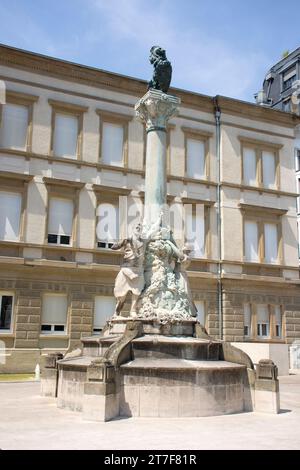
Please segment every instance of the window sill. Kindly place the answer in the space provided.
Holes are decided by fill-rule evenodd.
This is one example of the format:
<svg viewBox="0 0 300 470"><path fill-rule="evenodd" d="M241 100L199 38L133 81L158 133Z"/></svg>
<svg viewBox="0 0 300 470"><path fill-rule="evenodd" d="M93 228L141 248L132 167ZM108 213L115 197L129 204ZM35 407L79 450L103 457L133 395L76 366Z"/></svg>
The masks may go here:
<svg viewBox="0 0 300 470"><path fill-rule="evenodd" d="M15 334L11 332L7 332L3 330L0 330L0 338L6 337L7 338L14 338L15 336Z"/></svg>
<svg viewBox="0 0 300 470"><path fill-rule="evenodd" d="M268 343L277 344L286 344L285 340L284 339L266 338L245 338L244 341L246 343L253 343L270 344Z"/></svg>
<svg viewBox="0 0 300 470"><path fill-rule="evenodd" d="M69 339L69 335L63 334L40 334L39 337L41 339L46 339L44 338L51 339Z"/></svg>

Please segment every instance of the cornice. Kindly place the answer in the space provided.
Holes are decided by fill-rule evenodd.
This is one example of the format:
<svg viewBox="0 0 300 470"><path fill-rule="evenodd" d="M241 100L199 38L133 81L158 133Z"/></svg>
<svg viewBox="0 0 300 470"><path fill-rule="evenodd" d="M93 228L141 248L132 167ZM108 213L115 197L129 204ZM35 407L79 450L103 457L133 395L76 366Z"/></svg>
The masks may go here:
<svg viewBox="0 0 300 470"><path fill-rule="evenodd" d="M108 89L120 93L124 93L138 97L143 96L147 90L147 81L98 69L31 52L22 50L4 45L0 45L0 64L7 66L16 68L30 72L53 77L70 82L70 81L100 88ZM174 95L181 99L182 107L186 107L210 113L214 113L216 104L220 107L222 113L229 114L245 118L279 125L292 128L300 123L300 117L293 114L270 108L263 107L258 105L218 95L213 97L175 88L170 88L170 94Z"/></svg>

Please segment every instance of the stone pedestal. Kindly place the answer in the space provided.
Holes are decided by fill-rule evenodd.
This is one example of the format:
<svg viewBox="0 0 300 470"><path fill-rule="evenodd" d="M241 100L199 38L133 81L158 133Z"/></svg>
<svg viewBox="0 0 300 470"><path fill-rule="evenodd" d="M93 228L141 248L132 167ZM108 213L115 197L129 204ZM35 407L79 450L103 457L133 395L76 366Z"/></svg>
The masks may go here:
<svg viewBox="0 0 300 470"><path fill-rule="evenodd" d="M272 361L267 359L259 361L256 371L255 391L254 396L254 410L258 412L270 413L275 414L279 413L280 409L280 401L278 375L278 370L276 365Z"/></svg>

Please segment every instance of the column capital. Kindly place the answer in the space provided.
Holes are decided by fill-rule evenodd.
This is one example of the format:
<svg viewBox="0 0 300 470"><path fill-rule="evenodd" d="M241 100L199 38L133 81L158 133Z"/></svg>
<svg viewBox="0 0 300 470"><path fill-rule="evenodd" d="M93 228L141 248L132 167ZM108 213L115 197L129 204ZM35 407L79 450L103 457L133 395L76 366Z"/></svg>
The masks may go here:
<svg viewBox="0 0 300 470"><path fill-rule="evenodd" d="M149 132L155 130L161 130L166 131L168 120L177 115L178 113L178 108L180 104L180 99L175 96L164 93L159 90L151 89L136 103L135 107L136 117L146 125L146 131Z"/></svg>

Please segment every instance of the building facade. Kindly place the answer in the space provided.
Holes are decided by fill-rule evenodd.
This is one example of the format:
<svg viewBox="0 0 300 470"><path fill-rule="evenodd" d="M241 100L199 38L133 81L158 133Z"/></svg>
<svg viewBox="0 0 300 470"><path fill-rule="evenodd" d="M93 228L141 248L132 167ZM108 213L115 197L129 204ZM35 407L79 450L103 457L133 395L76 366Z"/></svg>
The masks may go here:
<svg viewBox="0 0 300 470"><path fill-rule="evenodd" d="M1 307L0 340L1 349L0 370L10 372L32 371L48 352L66 350L77 345L82 336L97 334L114 311L113 285L123 255L110 249L111 241L102 236L103 215L113 209L119 222L111 236L111 240L125 237L129 214L141 216L144 193L145 129L134 117L134 104L146 92L147 84L143 81L7 47L0 46L0 78L6 89L6 102L1 108L0 147L0 291ZM180 114L171 120L168 130L168 203L197 229L194 238L187 241L187 228L173 233L179 245L191 241L197 245L189 270L190 283L200 320L213 337L251 345L287 345L300 338L300 299L297 238L296 186L294 176L294 148L295 128L300 122L296 115L219 96L215 98L171 88L169 92L181 98Z"/></svg>
<svg viewBox="0 0 300 470"><path fill-rule="evenodd" d="M287 112L293 112L300 116L300 48L297 48L272 66L264 78L262 91L256 95L257 102L263 106L267 106ZM300 193L300 125L295 128L295 160L296 182L297 192ZM298 221L298 242L300 239L300 201L298 197L297 205Z"/></svg>

